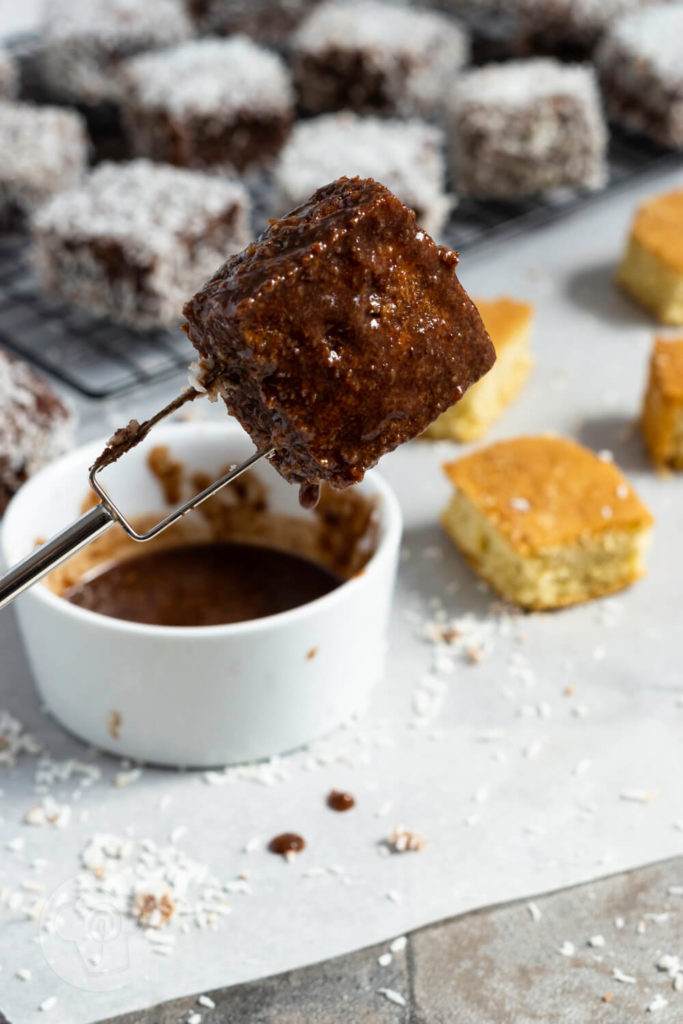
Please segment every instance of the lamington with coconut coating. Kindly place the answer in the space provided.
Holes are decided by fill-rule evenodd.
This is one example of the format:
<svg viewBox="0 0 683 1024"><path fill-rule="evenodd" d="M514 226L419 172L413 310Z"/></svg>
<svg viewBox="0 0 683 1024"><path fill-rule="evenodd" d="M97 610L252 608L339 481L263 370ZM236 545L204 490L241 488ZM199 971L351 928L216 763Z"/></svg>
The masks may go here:
<svg viewBox="0 0 683 1024"><path fill-rule="evenodd" d="M76 185L85 172L88 155L88 139L83 120L76 111L56 107L0 101L0 230L24 230L27 218L43 203L62 190Z"/></svg>
<svg viewBox="0 0 683 1024"><path fill-rule="evenodd" d="M588 66L562 64L551 57L495 63L468 71L455 81L450 104L450 136L456 172L456 186L459 194L498 198L514 198L551 192L558 189L596 189L605 184L607 135L595 74Z"/></svg>
<svg viewBox="0 0 683 1024"><path fill-rule="evenodd" d="M683 148L683 3L666 3L646 8L616 20L606 35L597 52L596 56L608 113L627 128L644 134L666 146Z"/></svg>
<svg viewBox="0 0 683 1024"><path fill-rule="evenodd" d="M33 371L29 366L0 349L0 513L3 512L11 497L26 480L41 467L67 450L72 445L75 426L75 417L72 410L60 397L43 377Z"/></svg>
<svg viewBox="0 0 683 1024"><path fill-rule="evenodd" d="M243 36L234 36L228 39L199 39L172 48L138 56L125 63L123 74L126 86L124 121L133 151L137 155L181 166L244 170L267 164L279 150L289 131L293 116L293 89L289 72L281 57Z"/></svg>
<svg viewBox="0 0 683 1024"><path fill-rule="evenodd" d="M121 97L119 73L121 61L137 53L171 45L192 36L193 28L181 0L86 0L82 3L71 0L46 0L37 56L38 70L43 87L59 101L93 107L108 103L118 103Z"/></svg>
<svg viewBox="0 0 683 1024"><path fill-rule="evenodd" d="M128 162L99 164L81 185L60 193L36 212L31 225L34 241L33 261L42 290L92 312L142 329L178 321L184 300L208 277L224 254L241 250L249 238L249 195L241 183L200 172L137 160Z"/></svg>
<svg viewBox="0 0 683 1024"><path fill-rule="evenodd" d="M446 175L443 131L436 126L416 118L406 119L363 117L347 111L302 120L297 123L279 156L274 172L277 214L281 214L304 202L322 181L329 181L342 175L372 177L385 183L416 215L417 222L433 237L439 237L455 200L446 190Z"/></svg>
<svg viewBox="0 0 683 1024"><path fill-rule="evenodd" d="M250 247L228 260L184 308L185 330L200 354L197 381L214 397L222 397L229 411L238 418L259 449L274 447L272 462L285 478L305 488L325 480L338 489L358 482L381 455L418 434L490 368L496 355L480 316L456 277L457 254L437 244L416 225L415 215L385 187L372 179L342 178L318 190L309 201L269 227Z"/></svg>
<svg viewBox="0 0 683 1024"><path fill-rule="evenodd" d="M387 116L428 116L441 111L444 97L453 79L467 61L469 54L469 37L459 23L433 11L415 10L373 0L346 3L340 0L320 4L302 23L292 39L293 66L301 106L307 113L321 113L344 109Z"/></svg>

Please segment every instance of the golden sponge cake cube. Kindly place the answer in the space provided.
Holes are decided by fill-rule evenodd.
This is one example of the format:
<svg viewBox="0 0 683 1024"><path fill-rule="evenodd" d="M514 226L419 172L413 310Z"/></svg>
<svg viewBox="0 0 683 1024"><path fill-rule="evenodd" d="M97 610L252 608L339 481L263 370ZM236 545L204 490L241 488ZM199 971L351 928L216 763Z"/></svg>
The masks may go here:
<svg viewBox="0 0 683 1024"><path fill-rule="evenodd" d="M641 423L646 445L653 462L660 468L683 469L683 337L672 339L657 337L655 341L651 357L647 389L645 395Z"/></svg>
<svg viewBox="0 0 683 1024"><path fill-rule="evenodd" d="M664 324L683 325L683 189L657 196L647 201L638 209L632 225L626 252L617 273L617 281L632 297L654 314L658 321Z"/></svg>
<svg viewBox="0 0 683 1024"><path fill-rule="evenodd" d="M532 611L572 605L618 591L640 578L645 571L643 558L650 541L653 518L617 467L571 440L549 436L530 436L493 444L443 467L456 490L441 519L447 532L477 574L485 580L506 600Z"/></svg>
<svg viewBox="0 0 683 1024"><path fill-rule="evenodd" d="M533 364L533 358L530 351L530 337L534 306L510 298L503 297L493 300L474 299L496 351L496 361L491 370L465 393L462 399L439 416L427 429L424 436L436 439L450 439L463 442L479 439L501 415L506 407L517 395L523 386Z"/></svg>

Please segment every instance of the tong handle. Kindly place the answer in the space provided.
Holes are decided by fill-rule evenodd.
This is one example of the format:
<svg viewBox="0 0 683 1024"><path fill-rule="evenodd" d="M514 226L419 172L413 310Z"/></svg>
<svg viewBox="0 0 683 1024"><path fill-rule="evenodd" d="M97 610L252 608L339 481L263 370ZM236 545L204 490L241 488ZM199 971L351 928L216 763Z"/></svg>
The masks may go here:
<svg viewBox="0 0 683 1024"><path fill-rule="evenodd" d="M26 590L95 539L106 532L115 524L116 520L103 503L99 503L44 544L40 545L29 555L0 577L0 610Z"/></svg>

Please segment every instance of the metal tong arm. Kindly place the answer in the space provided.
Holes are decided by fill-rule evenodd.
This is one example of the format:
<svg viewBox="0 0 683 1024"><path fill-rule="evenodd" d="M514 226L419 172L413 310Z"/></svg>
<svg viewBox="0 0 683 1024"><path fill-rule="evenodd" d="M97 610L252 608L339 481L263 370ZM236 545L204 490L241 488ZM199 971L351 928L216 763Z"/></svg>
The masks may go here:
<svg viewBox="0 0 683 1024"><path fill-rule="evenodd" d="M116 520L104 504L99 503L48 541L37 548L0 578L0 609L88 544L109 530L114 524Z"/></svg>
<svg viewBox="0 0 683 1024"><path fill-rule="evenodd" d="M137 532L109 495L97 478L99 470L94 467L90 473L90 483L102 501L50 540L39 547L0 578L0 610L18 596L84 547L118 523L133 540L143 542L151 539L234 480L258 461L274 451L272 447L256 453L239 465L232 468L222 476L144 533Z"/></svg>

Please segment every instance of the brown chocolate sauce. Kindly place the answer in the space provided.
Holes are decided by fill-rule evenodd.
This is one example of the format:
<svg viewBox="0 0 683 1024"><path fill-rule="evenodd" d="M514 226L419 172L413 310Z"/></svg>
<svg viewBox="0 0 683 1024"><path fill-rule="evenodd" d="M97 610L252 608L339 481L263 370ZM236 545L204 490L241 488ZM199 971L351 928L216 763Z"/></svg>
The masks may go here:
<svg viewBox="0 0 683 1024"><path fill-rule="evenodd" d="M339 791L332 789L328 795L327 800L327 805L333 810L339 812L346 812L355 806L355 799L349 792Z"/></svg>
<svg viewBox="0 0 683 1024"><path fill-rule="evenodd" d="M301 852L305 847L305 841L299 834L286 832L275 837L270 841L268 849L272 852L286 857Z"/></svg>
<svg viewBox="0 0 683 1024"><path fill-rule="evenodd" d="M79 606L111 617L148 624L170 626L208 626L261 618L305 604L332 591L343 581L325 568L307 559L263 546L224 542L170 547L121 560L82 580L62 595Z"/></svg>

